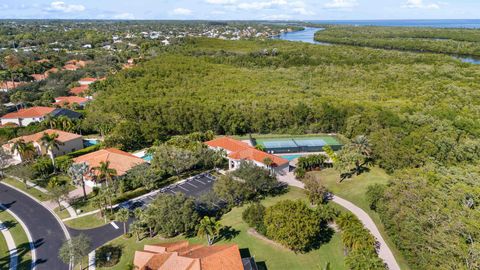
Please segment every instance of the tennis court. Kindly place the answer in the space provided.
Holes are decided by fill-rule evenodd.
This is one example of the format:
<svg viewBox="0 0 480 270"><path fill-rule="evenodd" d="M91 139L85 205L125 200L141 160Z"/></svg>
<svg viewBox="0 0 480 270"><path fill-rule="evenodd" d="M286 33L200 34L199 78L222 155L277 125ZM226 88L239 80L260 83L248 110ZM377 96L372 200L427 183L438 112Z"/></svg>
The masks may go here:
<svg viewBox="0 0 480 270"><path fill-rule="evenodd" d="M303 137L281 138L266 138L256 139L256 143L263 146L267 152L272 153L289 153L312 152L319 152L323 151L323 146L330 146L334 151L339 150L342 146L338 139L333 136L319 136L315 137Z"/></svg>

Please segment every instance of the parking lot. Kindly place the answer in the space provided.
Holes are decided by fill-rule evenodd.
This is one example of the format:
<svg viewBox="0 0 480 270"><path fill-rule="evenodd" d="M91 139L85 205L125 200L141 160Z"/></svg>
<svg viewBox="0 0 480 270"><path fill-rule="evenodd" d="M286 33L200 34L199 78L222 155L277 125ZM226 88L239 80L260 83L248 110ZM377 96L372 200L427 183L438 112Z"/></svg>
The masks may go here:
<svg viewBox="0 0 480 270"><path fill-rule="evenodd" d="M208 192L213 189L213 185L216 177L208 173L204 173L189 178L185 180L170 185L159 190L154 191L144 195L136 199L131 200L120 204L119 207L122 208L127 208L131 210L140 207L144 208L157 197L159 193L171 194L175 194L182 193L189 197L195 198L199 198L203 194Z"/></svg>

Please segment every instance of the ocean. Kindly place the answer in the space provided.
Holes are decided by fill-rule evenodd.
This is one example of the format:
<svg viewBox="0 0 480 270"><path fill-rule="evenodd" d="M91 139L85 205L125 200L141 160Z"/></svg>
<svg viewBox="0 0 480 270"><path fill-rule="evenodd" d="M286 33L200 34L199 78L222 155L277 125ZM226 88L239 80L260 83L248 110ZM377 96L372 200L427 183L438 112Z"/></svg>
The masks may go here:
<svg viewBox="0 0 480 270"><path fill-rule="evenodd" d="M317 20L309 21L307 22L322 24L356 25L363 26L369 25L374 26L393 26L416 27L422 27L445 28L480 28L480 19L459 19L455 20L451 19L444 19L440 20Z"/></svg>

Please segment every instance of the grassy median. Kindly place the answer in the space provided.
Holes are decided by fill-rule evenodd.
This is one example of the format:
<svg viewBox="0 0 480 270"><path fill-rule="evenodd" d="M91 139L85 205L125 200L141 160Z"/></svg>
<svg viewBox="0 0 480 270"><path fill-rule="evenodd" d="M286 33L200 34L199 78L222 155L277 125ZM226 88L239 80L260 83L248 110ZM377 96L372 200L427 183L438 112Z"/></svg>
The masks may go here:
<svg viewBox="0 0 480 270"><path fill-rule="evenodd" d="M30 270L32 261L31 255L30 244L26 233L23 229L21 225L6 211L0 209L0 220L6 224L14 240L18 250L18 270ZM8 269L9 259L8 249L4 238L0 235L0 269ZM2 250L2 239L4 246ZM6 268L5 265L5 261L6 263ZM6 249L6 251L3 250ZM7 258L7 260L4 259Z"/></svg>

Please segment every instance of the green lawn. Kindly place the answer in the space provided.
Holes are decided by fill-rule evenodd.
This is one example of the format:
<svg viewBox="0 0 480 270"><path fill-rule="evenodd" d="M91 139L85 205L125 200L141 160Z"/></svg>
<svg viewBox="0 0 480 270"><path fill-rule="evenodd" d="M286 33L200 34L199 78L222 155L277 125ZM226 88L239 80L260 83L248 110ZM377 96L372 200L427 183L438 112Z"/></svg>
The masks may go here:
<svg viewBox="0 0 480 270"><path fill-rule="evenodd" d="M99 227L105 225L104 220L104 219L99 216L99 212L95 214L89 215L82 217L70 220L63 222L69 227L75 229L89 229ZM111 222L108 220L107 218L107 222Z"/></svg>
<svg viewBox="0 0 480 270"><path fill-rule="evenodd" d="M334 169L328 169L318 172L310 172L317 177L316 178L332 192L336 195L350 201L366 211L376 224L383 237L394 254L401 268L406 270L410 269L402 255L390 239L387 234L378 214L374 211L370 210L365 195L368 186L376 183L383 184L387 184L390 177L386 172L379 168L375 167L368 172L345 180L341 183L338 183L339 175Z"/></svg>
<svg viewBox="0 0 480 270"><path fill-rule="evenodd" d="M27 236L22 227L10 214L5 211L0 210L0 220L5 223L10 224L9 228L18 250L18 270L29 270L31 266L31 255L29 241ZM5 239L0 235L0 269L9 269L3 265L5 261L9 265L9 260L4 260L5 256L9 256L8 249L7 250Z"/></svg>
<svg viewBox="0 0 480 270"><path fill-rule="evenodd" d="M0 269L8 269L8 268L10 261L9 256L9 252L6 241L2 233L0 231Z"/></svg>
<svg viewBox="0 0 480 270"><path fill-rule="evenodd" d="M331 269L345 270L343 249L340 236L337 232L328 243L323 245L317 250L304 254L296 254L289 250L270 243L251 235L247 231L249 226L241 220L241 214L246 206L236 208L222 217L221 222L223 226L230 226L239 232L233 239L228 241L223 240L219 243L237 243L240 249L247 249L250 254L255 257L255 260L261 264L266 265L267 269L273 270L280 269L320 269L327 262L331 262ZM184 238L180 236L175 238L167 240L156 239L145 239L140 242L136 241L135 237L127 239L121 237L114 240L108 244L123 247L123 253L119 263L116 266L108 268L96 268L105 270L122 269L127 269L127 266L132 263L135 250L142 250L144 244L174 241ZM281 200L290 199L306 199L303 191L296 188L291 188L289 192L280 196L266 199L261 202L267 207ZM199 243L206 244L204 239L195 237L187 239L193 243Z"/></svg>
<svg viewBox="0 0 480 270"><path fill-rule="evenodd" d="M7 179L3 179L2 182L6 183L19 189L29 194L37 199L41 201L45 201L49 200L48 195L32 187L30 187L26 188L25 184L22 182L15 179L9 178L5 178Z"/></svg>
<svg viewBox="0 0 480 270"><path fill-rule="evenodd" d="M67 209L65 209L62 205L62 210L60 211L59 207L55 208L54 211L57 215L61 219L69 218L70 216L70 215Z"/></svg>

